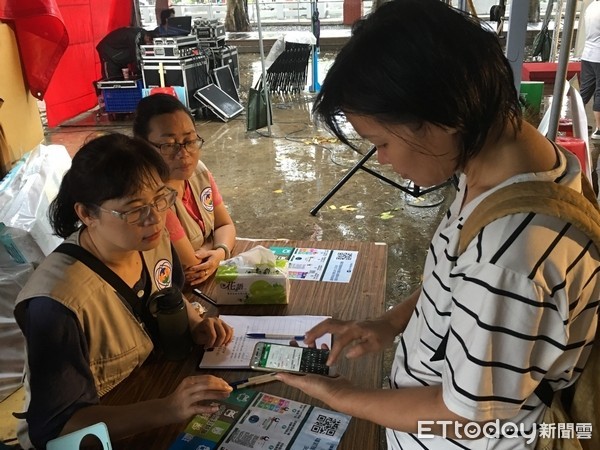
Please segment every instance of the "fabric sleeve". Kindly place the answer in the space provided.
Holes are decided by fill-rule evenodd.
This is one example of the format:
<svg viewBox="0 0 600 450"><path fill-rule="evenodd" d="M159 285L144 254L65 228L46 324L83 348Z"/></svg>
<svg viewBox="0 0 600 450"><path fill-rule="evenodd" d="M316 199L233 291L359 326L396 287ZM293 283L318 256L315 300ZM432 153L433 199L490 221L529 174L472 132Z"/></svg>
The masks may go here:
<svg viewBox="0 0 600 450"><path fill-rule="evenodd" d="M515 417L552 365L562 356L568 339L565 326L564 310L557 306L557 299L550 298L547 291L522 274L488 263L471 265L456 276L460 278L453 292L454 310L452 314L446 349L446 358L442 375L444 401L450 410L468 419L480 421Z"/></svg>
<svg viewBox="0 0 600 450"><path fill-rule="evenodd" d="M179 240L186 236L185 231L182 226L180 221L175 212L171 208L167 212L165 225L170 236L171 241L174 242Z"/></svg>
<svg viewBox="0 0 600 450"><path fill-rule="evenodd" d="M27 415L30 439L36 448L45 448L47 441L57 437L66 423L76 411L84 407L98 404L99 400L89 365L89 354L86 340L74 314L61 304L47 297L37 297L19 304L15 310L15 314L26 339L31 399Z"/></svg>
<svg viewBox="0 0 600 450"><path fill-rule="evenodd" d="M223 203L223 199L221 195L215 180L211 172L209 171L208 170L208 174L211 186L213 199L213 203L214 207L215 207Z"/></svg>

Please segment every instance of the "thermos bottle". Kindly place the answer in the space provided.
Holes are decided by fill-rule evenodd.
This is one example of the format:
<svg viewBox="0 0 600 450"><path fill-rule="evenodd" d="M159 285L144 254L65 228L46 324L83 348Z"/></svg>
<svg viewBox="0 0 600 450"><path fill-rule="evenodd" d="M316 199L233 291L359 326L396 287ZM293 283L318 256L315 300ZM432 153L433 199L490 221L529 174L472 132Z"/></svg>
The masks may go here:
<svg viewBox="0 0 600 450"><path fill-rule="evenodd" d="M184 298L180 290L175 287L169 287L155 292L151 301L155 301L156 315L159 337L159 344L166 358L170 360L180 360L186 358L193 348L193 342L189 326L187 311Z"/></svg>

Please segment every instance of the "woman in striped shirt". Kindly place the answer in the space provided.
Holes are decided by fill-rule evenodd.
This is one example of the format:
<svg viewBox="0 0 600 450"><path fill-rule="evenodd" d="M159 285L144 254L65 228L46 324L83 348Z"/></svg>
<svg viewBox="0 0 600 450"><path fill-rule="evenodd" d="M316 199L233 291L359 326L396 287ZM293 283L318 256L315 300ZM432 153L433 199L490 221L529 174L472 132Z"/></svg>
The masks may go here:
<svg viewBox="0 0 600 450"><path fill-rule="evenodd" d="M496 35L478 22L436 0L397 0L385 4L360 23L328 72L314 108L340 140L349 144L347 120L358 134L376 146L379 163L391 165L394 171L422 186L438 185L456 174L459 179L457 196L435 233L428 249L421 288L378 319L357 322L325 321L306 333L306 344L313 344L317 337L328 332L335 334L329 364L343 355L352 358L384 349L400 335L388 389L363 389L359 380L281 374L276 377L319 399L335 409L386 426L389 449L500 449L533 447L545 406L534 392L544 378L555 391L575 381L586 361L596 330L598 300L600 296L600 253L585 234L562 219L536 214L513 214L486 225L461 255L457 254L460 231L466 219L484 198L506 185L533 180L553 181L581 192L581 168L575 157L559 148L523 120L512 72Z"/></svg>

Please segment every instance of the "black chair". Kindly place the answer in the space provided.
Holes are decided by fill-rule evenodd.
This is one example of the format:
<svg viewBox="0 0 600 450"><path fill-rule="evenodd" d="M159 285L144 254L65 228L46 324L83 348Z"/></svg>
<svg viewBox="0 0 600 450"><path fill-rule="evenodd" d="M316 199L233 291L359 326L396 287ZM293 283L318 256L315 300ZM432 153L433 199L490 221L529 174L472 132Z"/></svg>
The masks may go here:
<svg viewBox="0 0 600 450"><path fill-rule="evenodd" d="M270 92L293 93L301 92L304 88L307 82L307 75L308 63L312 49L312 45L298 43L286 42L284 51L275 60L267 71L267 80L269 84Z"/></svg>

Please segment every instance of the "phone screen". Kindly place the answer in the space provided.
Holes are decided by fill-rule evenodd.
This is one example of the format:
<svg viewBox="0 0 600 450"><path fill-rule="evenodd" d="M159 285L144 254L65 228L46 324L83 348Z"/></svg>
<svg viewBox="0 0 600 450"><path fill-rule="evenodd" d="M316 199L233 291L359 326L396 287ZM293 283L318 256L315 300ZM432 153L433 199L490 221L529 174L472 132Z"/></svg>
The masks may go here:
<svg viewBox="0 0 600 450"><path fill-rule="evenodd" d="M255 360L253 365L257 368L279 371L284 371L300 373L313 373L327 375L329 374L329 368L326 363L329 354L329 350L301 347L297 347L278 344L264 343L258 343L257 348L262 348L262 352L255 352Z"/></svg>

